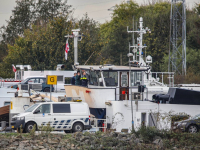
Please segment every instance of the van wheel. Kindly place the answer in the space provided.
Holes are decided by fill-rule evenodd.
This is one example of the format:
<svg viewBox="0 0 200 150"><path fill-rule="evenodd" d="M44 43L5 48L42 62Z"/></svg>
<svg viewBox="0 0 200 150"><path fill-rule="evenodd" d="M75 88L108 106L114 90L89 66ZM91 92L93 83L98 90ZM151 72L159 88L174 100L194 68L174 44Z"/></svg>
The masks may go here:
<svg viewBox="0 0 200 150"><path fill-rule="evenodd" d="M81 123L75 123L73 126L72 131L75 132L82 132L83 130L83 124Z"/></svg>
<svg viewBox="0 0 200 150"><path fill-rule="evenodd" d="M27 124L25 128L26 133L30 133L33 128L34 130L34 124L35 126L35 131L36 129L36 124L32 122L31 122L27 123Z"/></svg>
<svg viewBox="0 0 200 150"><path fill-rule="evenodd" d="M50 92L50 88L46 88L45 87L44 92Z"/></svg>

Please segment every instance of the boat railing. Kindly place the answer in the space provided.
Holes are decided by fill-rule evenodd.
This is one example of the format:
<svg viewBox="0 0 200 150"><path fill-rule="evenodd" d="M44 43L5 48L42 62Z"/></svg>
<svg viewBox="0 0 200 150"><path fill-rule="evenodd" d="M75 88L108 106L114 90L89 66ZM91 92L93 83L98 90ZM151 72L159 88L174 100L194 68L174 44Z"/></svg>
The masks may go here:
<svg viewBox="0 0 200 150"><path fill-rule="evenodd" d="M106 132L107 126L107 119L101 119L95 118L91 118L91 124L93 129L94 127L96 131L99 131L101 128L103 132Z"/></svg>
<svg viewBox="0 0 200 150"><path fill-rule="evenodd" d="M130 99L137 100L142 100L141 94L138 92L137 93L138 89L137 91L138 87L136 86L132 87L116 87L115 92L116 94L115 99L118 100L132 100ZM133 92L132 90L135 89L134 91L136 92ZM118 91L120 92L117 92Z"/></svg>
<svg viewBox="0 0 200 150"><path fill-rule="evenodd" d="M14 79L14 78L6 78L5 80L4 78L0 77L0 87L9 86L7 84L12 84L12 82L15 82L13 84L15 84L22 81L22 80ZM7 83L7 84L6 84Z"/></svg>
<svg viewBox="0 0 200 150"><path fill-rule="evenodd" d="M144 85L144 92L140 91L138 91L138 86L134 86L132 87L116 87L115 90L116 90L115 93L115 100L123 101L124 100L143 101L150 100L154 94L157 94L162 93L167 91L164 91L163 87L156 87L152 88L146 87ZM152 89L154 90L152 94ZM117 92L118 91L120 92Z"/></svg>
<svg viewBox="0 0 200 150"><path fill-rule="evenodd" d="M162 86L166 85L170 87L174 87L174 72L150 72L147 80L146 78L144 82L150 83L154 83L153 82L161 86ZM168 83L168 84L165 83L169 82ZM161 81L160 79L161 77Z"/></svg>

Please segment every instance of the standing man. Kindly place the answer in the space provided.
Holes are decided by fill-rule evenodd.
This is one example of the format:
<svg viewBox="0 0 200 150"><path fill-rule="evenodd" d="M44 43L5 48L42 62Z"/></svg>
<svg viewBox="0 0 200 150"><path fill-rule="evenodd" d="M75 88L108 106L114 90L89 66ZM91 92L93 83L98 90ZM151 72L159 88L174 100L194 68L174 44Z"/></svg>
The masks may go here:
<svg viewBox="0 0 200 150"><path fill-rule="evenodd" d="M75 85L81 85L81 82L80 77L81 79L80 71L77 71L77 74L75 78Z"/></svg>
<svg viewBox="0 0 200 150"><path fill-rule="evenodd" d="M71 84L74 85L75 85L75 81L76 73L74 73L74 75L71 79Z"/></svg>
<svg viewBox="0 0 200 150"><path fill-rule="evenodd" d="M87 77L86 76L86 72L83 72L83 75L81 79L82 85L82 86L87 87L88 81Z"/></svg>

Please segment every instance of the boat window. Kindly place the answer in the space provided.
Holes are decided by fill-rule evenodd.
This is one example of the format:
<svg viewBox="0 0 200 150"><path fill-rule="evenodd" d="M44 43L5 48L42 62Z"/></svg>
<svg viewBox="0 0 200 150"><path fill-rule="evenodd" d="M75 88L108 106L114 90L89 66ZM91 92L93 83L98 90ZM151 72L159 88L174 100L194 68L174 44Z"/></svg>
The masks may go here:
<svg viewBox="0 0 200 150"><path fill-rule="evenodd" d="M127 87L128 85L128 77L127 72L122 72L121 77L121 86L123 87Z"/></svg>
<svg viewBox="0 0 200 150"><path fill-rule="evenodd" d="M116 71L103 71L104 80L107 87L108 86L118 86L118 72Z"/></svg>
<svg viewBox="0 0 200 150"><path fill-rule="evenodd" d="M71 84L71 77L65 77L65 84Z"/></svg>
<svg viewBox="0 0 200 150"><path fill-rule="evenodd" d="M142 72L131 72L131 85L133 86L137 86L141 84L142 80Z"/></svg>
<svg viewBox="0 0 200 150"><path fill-rule="evenodd" d="M98 79L100 76L100 72L98 71L90 71L89 76L89 83L90 85L94 85L98 86Z"/></svg>

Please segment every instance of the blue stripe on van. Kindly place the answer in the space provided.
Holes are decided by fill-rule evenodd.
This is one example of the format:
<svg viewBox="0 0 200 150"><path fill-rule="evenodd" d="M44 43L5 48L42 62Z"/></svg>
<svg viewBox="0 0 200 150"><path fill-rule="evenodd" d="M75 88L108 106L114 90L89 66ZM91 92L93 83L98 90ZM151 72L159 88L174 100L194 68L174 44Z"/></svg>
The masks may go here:
<svg viewBox="0 0 200 150"><path fill-rule="evenodd" d="M63 120L59 123L62 123L66 120Z"/></svg>
<svg viewBox="0 0 200 150"><path fill-rule="evenodd" d="M59 128L61 128L61 126L56 127Z"/></svg>
<svg viewBox="0 0 200 150"><path fill-rule="evenodd" d="M67 126L62 127L65 128L67 128Z"/></svg>
<svg viewBox="0 0 200 150"><path fill-rule="evenodd" d="M67 124L68 123L72 120L67 120Z"/></svg>
<svg viewBox="0 0 200 150"><path fill-rule="evenodd" d="M86 117L85 122L88 122L89 118L87 118Z"/></svg>

